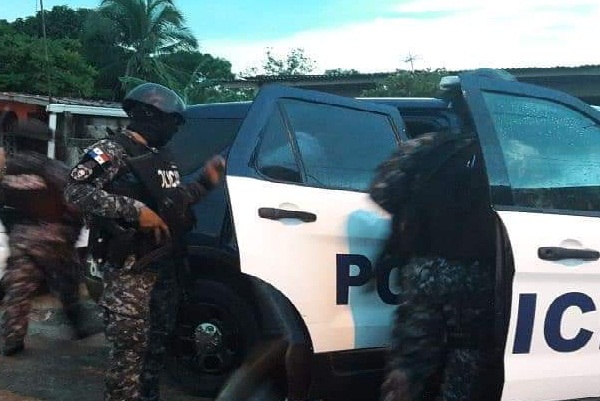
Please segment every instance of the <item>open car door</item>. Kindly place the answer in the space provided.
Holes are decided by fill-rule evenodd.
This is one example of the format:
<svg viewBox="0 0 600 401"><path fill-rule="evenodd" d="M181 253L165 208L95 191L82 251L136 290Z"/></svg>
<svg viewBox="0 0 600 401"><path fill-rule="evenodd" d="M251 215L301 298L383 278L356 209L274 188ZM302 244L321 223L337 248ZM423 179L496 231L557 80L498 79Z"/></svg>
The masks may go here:
<svg viewBox="0 0 600 401"><path fill-rule="evenodd" d="M323 93L273 85L266 87L259 92L229 153L226 179L242 271L269 283L282 293L296 309L306 324L316 352L321 352L385 346L389 338L393 296L390 292L388 277L380 278L378 286L372 264L389 231L389 217L372 202L366 192L378 164L390 156L400 139L405 137L404 126L397 110L391 107Z"/></svg>
<svg viewBox="0 0 600 401"><path fill-rule="evenodd" d="M512 255L507 255L499 275L512 279L509 326L504 358L505 378L502 400L567 400L600 396L600 258L600 114L586 104L564 93L518 82L465 74L460 76L461 86L471 112L482 146L491 188L492 202L506 230ZM514 266L514 276L510 270Z"/></svg>

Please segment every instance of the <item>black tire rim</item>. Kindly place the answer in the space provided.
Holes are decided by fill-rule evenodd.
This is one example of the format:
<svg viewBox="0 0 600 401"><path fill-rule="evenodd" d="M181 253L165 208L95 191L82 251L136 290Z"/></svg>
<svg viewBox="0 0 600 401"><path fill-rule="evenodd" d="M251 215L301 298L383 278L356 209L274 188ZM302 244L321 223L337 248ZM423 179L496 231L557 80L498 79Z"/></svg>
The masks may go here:
<svg viewBox="0 0 600 401"><path fill-rule="evenodd" d="M200 375L220 376L228 374L241 363L245 347L241 330L234 316L224 307L211 303L198 303L185 305L181 308L179 322L173 344L174 358L186 369Z"/></svg>

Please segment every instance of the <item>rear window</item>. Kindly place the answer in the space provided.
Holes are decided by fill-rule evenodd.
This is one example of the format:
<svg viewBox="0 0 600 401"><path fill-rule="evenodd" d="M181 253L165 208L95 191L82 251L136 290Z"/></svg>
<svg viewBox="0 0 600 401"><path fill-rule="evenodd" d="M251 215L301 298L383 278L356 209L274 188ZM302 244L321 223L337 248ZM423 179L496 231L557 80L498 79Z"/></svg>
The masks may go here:
<svg viewBox="0 0 600 401"><path fill-rule="evenodd" d="M270 178L278 181L300 183L315 187L361 191L366 191L377 166L391 154L397 146L398 138L389 117L381 113L291 99L282 99L276 113L272 115L262 134L262 139L256 162L260 172Z"/></svg>
<svg viewBox="0 0 600 401"><path fill-rule="evenodd" d="M225 149L229 147L235 138L243 120L242 118L188 118L186 122L180 129L170 142L168 148L172 151L180 170L183 175L187 175L192 173L199 169L208 158L215 154L222 153Z"/></svg>

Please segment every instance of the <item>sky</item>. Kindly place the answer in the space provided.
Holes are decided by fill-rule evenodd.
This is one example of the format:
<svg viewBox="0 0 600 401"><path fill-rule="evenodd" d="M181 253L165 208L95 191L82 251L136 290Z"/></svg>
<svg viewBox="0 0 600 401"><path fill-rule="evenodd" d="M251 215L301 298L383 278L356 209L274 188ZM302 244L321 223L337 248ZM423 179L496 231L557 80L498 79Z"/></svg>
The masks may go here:
<svg viewBox="0 0 600 401"><path fill-rule="evenodd" d="M243 73L253 67L261 69L267 47L282 58L293 48L303 48L306 55L316 62L315 74L334 68L354 69L363 72L384 72L412 68L407 58L412 58L414 69L443 68L453 70L483 67L502 68L571 66L600 64L600 52L593 44L594 38L600 38L600 0L506 0L500 1L464 0L175 0L175 4L183 13L189 26L199 41L201 51L230 60L234 72ZM39 8L39 0L11 1L11 7L0 8L0 19L12 20L34 14ZM73 8L96 8L101 0L42 0L46 11L57 5L67 5Z"/></svg>

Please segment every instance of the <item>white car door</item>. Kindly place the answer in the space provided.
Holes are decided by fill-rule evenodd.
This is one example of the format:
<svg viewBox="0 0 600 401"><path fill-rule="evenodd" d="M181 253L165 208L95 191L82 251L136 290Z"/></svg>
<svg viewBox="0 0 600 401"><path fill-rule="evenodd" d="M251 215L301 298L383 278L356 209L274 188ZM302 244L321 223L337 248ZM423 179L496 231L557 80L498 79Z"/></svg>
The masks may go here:
<svg viewBox="0 0 600 401"><path fill-rule="evenodd" d="M254 102L229 153L226 182L230 200L242 271L268 282L284 294L296 308L306 323L316 352L385 346L388 342L393 301L387 273L382 273L377 281L372 265L389 231L389 217L372 202L366 192L376 166L389 156L404 133L404 127L397 110L388 106L378 105L323 93L278 86L271 86L261 90Z"/></svg>
<svg viewBox="0 0 600 401"><path fill-rule="evenodd" d="M462 75L461 86L469 105L482 145L491 186L492 202L507 232L513 261L508 260L501 275L512 278L512 295L504 360L505 378L502 401L567 400L600 396L600 226L600 113L584 103L566 94L522 83ZM508 271L514 263L514 276Z"/></svg>

